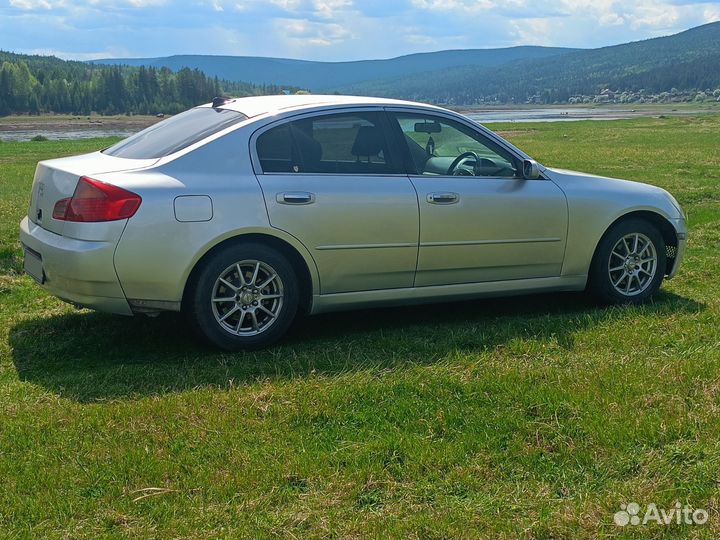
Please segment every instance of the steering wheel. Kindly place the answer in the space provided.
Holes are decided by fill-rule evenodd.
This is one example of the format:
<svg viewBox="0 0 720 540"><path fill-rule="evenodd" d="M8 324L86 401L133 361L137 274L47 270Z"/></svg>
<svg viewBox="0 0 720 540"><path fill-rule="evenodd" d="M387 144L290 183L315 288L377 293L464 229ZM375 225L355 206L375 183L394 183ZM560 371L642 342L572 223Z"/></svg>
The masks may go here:
<svg viewBox="0 0 720 540"><path fill-rule="evenodd" d="M473 151L468 151L461 154L456 158L452 162L447 171L447 175L465 175L467 176L474 175L475 171L475 167L473 167L473 172L469 174L468 173L467 169L461 169L460 166L470 159L474 159L476 165L480 163L480 159L477 153Z"/></svg>

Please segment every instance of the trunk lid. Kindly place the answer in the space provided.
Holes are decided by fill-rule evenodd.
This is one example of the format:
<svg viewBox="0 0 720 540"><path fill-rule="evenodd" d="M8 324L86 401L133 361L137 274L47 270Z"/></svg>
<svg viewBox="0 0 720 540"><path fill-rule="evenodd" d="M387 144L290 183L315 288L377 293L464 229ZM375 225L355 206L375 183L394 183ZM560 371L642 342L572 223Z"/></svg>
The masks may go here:
<svg viewBox="0 0 720 540"><path fill-rule="evenodd" d="M100 152L95 152L89 154L43 161L39 162L36 169L32 188L31 199L28 216L31 221L45 229L58 234L62 234L66 222L53 219L52 215L55 204L61 199L71 197L81 176L86 176L139 169L151 166L158 159L127 159L108 156Z"/></svg>

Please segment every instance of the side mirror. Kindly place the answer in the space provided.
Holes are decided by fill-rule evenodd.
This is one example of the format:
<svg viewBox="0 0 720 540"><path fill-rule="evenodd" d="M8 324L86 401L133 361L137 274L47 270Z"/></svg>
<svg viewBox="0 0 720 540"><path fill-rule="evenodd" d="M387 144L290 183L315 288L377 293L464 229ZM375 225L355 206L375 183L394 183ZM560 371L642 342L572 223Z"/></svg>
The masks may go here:
<svg viewBox="0 0 720 540"><path fill-rule="evenodd" d="M523 179L535 179L539 178L540 174L538 163L536 161L529 159L523 161Z"/></svg>

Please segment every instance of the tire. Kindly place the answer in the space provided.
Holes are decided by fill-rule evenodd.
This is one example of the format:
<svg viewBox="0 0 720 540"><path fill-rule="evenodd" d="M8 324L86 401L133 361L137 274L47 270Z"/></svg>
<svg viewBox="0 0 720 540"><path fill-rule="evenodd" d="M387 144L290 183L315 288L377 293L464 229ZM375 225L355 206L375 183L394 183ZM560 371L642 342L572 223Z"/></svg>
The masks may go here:
<svg viewBox="0 0 720 540"><path fill-rule="evenodd" d="M660 232L650 223L641 219L629 218L614 225L608 230L599 243L591 265L588 289L600 302L608 304L640 304L649 300L659 289L664 278L666 267L666 245Z"/></svg>
<svg viewBox="0 0 720 540"><path fill-rule="evenodd" d="M299 300L298 281L292 266L285 256L276 250L259 243L238 243L211 254L202 264L192 284L184 306L184 310L194 328L201 336L214 345L229 351L252 350L266 347L277 341L284 335L295 318Z"/></svg>

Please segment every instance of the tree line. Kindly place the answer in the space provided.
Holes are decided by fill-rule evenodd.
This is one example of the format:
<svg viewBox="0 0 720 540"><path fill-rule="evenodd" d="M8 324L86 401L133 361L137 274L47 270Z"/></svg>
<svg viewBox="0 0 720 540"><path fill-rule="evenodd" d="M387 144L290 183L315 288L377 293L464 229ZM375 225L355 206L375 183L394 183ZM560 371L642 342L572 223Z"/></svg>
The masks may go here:
<svg viewBox="0 0 720 540"><path fill-rule="evenodd" d="M528 58L505 63L498 66L460 66L399 77L363 82L339 89L345 92L397 97L462 105L491 102L506 103L565 103L577 98L602 96L604 91L639 95L638 100L647 98L649 94L657 96L674 88L693 98L699 94L711 94L720 87L720 22L705 25L671 36L594 49L578 50L542 58Z"/></svg>
<svg viewBox="0 0 720 540"><path fill-rule="evenodd" d="M615 94L625 93L636 97L628 102L658 101L661 94L677 88L678 101L680 92L685 96L682 100L693 100L700 92L711 96L720 86L720 53L710 54L683 62L672 61L658 67L646 68L640 63L626 65L619 62L612 66L577 65L568 58L582 55L559 56L553 63L546 59L511 63L498 69L481 67L458 67L432 72L357 84L352 87L342 88L344 92L433 102L445 104L466 105L489 103L532 103L547 104L575 102L578 97L599 98L610 89Z"/></svg>
<svg viewBox="0 0 720 540"><path fill-rule="evenodd" d="M101 114L139 114L176 113L224 94L239 96L275 94L284 90L297 91L297 88L287 88L274 85L256 85L248 83L227 81L209 77L200 71L187 68L174 72L166 68L94 65L89 63L61 60L55 57L17 54L0 51L0 116L14 114L66 113L87 115L93 112Z"/></svg>

